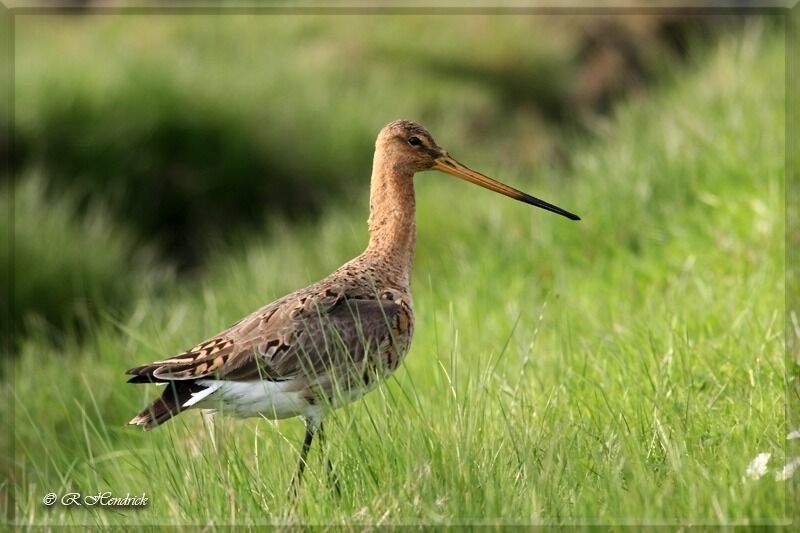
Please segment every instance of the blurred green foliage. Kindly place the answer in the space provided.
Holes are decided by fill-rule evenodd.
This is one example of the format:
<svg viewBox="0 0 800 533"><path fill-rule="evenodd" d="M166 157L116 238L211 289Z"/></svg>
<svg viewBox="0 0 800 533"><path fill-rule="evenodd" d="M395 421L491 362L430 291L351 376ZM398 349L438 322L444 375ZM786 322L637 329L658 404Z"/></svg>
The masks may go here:
<svg viewBox="0 0 800 533"><path fill-rule="evenodd" d="M466 150L479 145L501 172L510 165L532 172L544 163L565 162L564 140L580 127L596 127L592 118L619 94L636 89L681 52L689 29L714 25L706 18L692 20L674 16L635 17L351 16L142 16L128 14L95 16L19 15L15 22L15 144L21 173L42 175L32 183L21 182L16 212L14 321L21 326L35 315L60 328L89 300L123 307L146 271L137 272L136 243L152 243L161 262L187 268L199 266L267 219L309 220L330 204L362 198L368 182L374 136L387 121L402 117L420 120L454 154L471 164L479 156ZM0 121L10 120L3 108Z"/></svg>
<svg viewBox="0 0 800 533"><path fill-rule="evenodd" d="M40 176L34 174L25 176L15 184L13 191L7 186L0 188L0 218L9 220L13 207L15 223L14 242L10 244L11 232L0 231L0 263L11 266L13 285L4 282L0 286L0 301L11 305L0 306L0 333L5 339L9 334L29 331L33 325L41 332L58 335L59 330L80 325L79 319L91 316L105 308L119 308L134 294L160 283L168 271L156 263L154 254L131 232L117 225L102 206L92 204L79 209L76 196L61 192L58 198L47 197L44 182Z"/></svg>
<svg viewBox="0 0 800 533"><path fill-rule="evenodd" d="M374 136L385 123L396 118L415 118L436 132L447 131L451 143L495 145L501 155L519 162L540 162L558 151L558 128L566 117L577 118L615 88L645 74L642 66L672 52L657 31L670 20L656 19L642 30L639 26L563 17L538 17L192 16L158 17L125 15L96 17L22 16L17 20L16 103L17 137L22 164L41 167L54 182L89 196L101 196L117 216L160 244L169 256L187 264L203 264L209 240L274 214L302 220L330 202L366 188ZM601 45L613 36L624 44Z"/></svg>
<svg viewBox="0 0 800 533"><path fill-rule="evenodd" d="M18 525L91 527L202 524L210 529L226 525L390 525L718 524L728 526L785 523L793 480L776 480L789 455L785 417L784 306L785 35L754 24L675 72L674 83L618 107L612 125L591 142L571 142L572 174L545 168L532 182L527 164L497 163L493 146L474 145L475 166L582 215L583 221L571 222L440 174L425 173L417 181L418 242L413 285L417 325L412 351L392 380L326 420L332 458L340 473L341 495L329 489L319 449L311 453L306 486L293 506L286 496L303 433L302 422L231 421L218 416L213 434L198 413L186 413L154 432L129 431L120 427L158 392L154 387L122 386L124 369L182 351L276 297L321 277L359 251L366 238L366 197L328 209L317 224L280 225L269 239L253 231L238 252L216 254L201 279L171 284L164 298L141 295L120 324L98 323L85 343L71 339L56 353L42 337L30 336L22 346L15 387ZM148 508L100 512L40 504L45 493L85 490L143 491L153 498ZM772 454L767 475L758 480L744 476L749 462L762 451ZM51 364L55 356L70 364Z"/></svg>

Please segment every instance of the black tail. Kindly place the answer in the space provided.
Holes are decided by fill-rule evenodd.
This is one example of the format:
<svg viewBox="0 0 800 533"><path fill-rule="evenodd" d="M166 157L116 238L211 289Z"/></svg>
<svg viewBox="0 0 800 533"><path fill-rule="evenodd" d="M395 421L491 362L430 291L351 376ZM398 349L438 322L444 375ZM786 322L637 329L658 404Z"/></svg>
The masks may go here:
<svg viewBox="0 0 800 533"><path fill-rule="evenodd" d="M128 424L142 427L146 431L150 430L164 423L181 412L182 408L181 406L191 398L193 392L197 392L205 388L192 381L171 381L166 384L165 389L161 397L157 399L149 406L128 422Z"/></svg>

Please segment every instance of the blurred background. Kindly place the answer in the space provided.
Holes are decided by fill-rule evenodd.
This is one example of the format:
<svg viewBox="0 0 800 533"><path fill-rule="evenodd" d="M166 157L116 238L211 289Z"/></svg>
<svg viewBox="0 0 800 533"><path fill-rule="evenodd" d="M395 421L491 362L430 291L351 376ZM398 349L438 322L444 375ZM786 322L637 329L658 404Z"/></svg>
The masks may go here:
<svg viewBox="0 0 800 533"><path fill-rule="evenodd" d="M583 16L262 16L230 15L153 16L72 11L68 14L16 16L15 142L18 170L14 189L2 175L2 210L14 209L14 298L2 284L3 314L1 335L19 338L33 330L58 342L66 330L77 335L99 310L123 312L135 295L203 275L209 260L243 244L253 232L266 235L285 224L311 224L327 207L340 203L365 204L375 133L393 118L412 118L427 126L443 146L469 164L478 165L484 153L530 176L545 166L569 176L569 143L602 133L616 100L644 97L652 86L665 83L692 51L708 46L723 33L739 31L746 22L742 16L631 15ZM11 246L5 242L0 250L8 256ZM4 212L0 224L7 225L11 218ZM11 121L4 108L0 121Z"/></svg>
<svg viewBox="0 0 800 533"><path fill-rule="evenodd" d="M0 471L17 470L11 483L0 483L0 513L16 507L20 521L38 525L83 524L90 514L42 506L48 490L144 490L154 498L148 512L93 513L94 525L246 523L293 517L283 498L303 429L299 420L264 429L263 420L251 420L226 433L229 455L213 453L203 436L200 417L186 416L146 435L123 426L155 394L150 387L124 387L124 369L182 351L267 302L326 275L365 247L371 157L376 133L389 121L403 117L421 122L452 155L471 167L583 216L577 224L431 172L416 177L419 236L413 280L417 325L412 353L387 386L331 419L336 463L348 474L341 497L317 498L304 507L308 523L407 523L430 518L461 524L479 516L513 518L523 523L669 523L682 516L689 523L778 523L786 513L784 484L771 475L750 484L741 480L752 457L767 450L780 470L786 445L784 339L785 36L784 16L669 13L591 15L340 15L152 14L96 10L92 2L79 9L14 15L14 108L0 110L1 132L13 129L16 175L0 175L0 261L13 266L13 283L1 284L0 336L15 354L14 378L0 365L0 388L16 401L1 416L15 419L16 454L0 441ZM237 495L238 516L220 494ZM1 503L14 490L19 505Z"/></svg>

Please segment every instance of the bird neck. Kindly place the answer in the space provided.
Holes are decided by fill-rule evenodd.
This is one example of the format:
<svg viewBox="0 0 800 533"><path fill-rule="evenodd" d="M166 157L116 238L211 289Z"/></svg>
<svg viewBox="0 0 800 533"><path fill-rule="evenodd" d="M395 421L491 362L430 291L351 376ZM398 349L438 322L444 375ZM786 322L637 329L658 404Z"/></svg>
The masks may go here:
<svg viewBox="0 0 800 533"><path fill-rule="evenodd" d="M401 287L409 287L415 249L416 233L415 210L415 196L413 182L413 170L401 167L393 166L387 162L376 153L371 182L369 229L370 235L369 244L364 254L368 260L376 266L387 281Z"/></svg>

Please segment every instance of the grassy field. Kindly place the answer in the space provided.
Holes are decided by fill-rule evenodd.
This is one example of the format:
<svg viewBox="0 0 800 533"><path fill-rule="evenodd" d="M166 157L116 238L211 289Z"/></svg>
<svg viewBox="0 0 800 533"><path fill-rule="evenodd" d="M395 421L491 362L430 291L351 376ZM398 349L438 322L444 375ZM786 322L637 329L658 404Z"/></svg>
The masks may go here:
<svg viewBox="0 0 800 533"><path fill-rule="evenodd" d="M117 311L128 310L142 277L152 277L136 251L144 241L162 267L176 266L185 272L203 269L238 234L252 232L267 219L314 220L326 207L363 192L372 154L374 135L381 125L400 116L414 117L436 131L448 131L451 149L463 152L478 146L495 159L529 166L566 160L564 134L590 130L605 103L645 85L677 60L682 35L713 35L711 17L683 21L679 16L629 17L515 17L211 16L157 17L128 15L16 17L15 45L15 152L18 171L19 239L26 246L15 257L18 286L10 320L0 315L0 340L31 331L31 315L59 338L87 300L101 301ZM87 252L86 226L98 224L87 212L103 211L101 230L117 240L101 258ZM6 178L0 171L0 205L11 204ZM53 253L50 242L59 242L72 253ZM9 217L0 217L0 233L9 234ZM0 125L10 121L5 108L0 109ZM0 283L0 302L12 299Z"/></svg>
<svg viewBox="0 0 800 533"><path fill-rule="evenodd" d="M125 15L93 17L23 16L17 21L16 124L22 164L46 169L53 188L70 187L93 197L101 196L118 218L151 238L173 259L181 249L200 264L209 233L226 234L263 219L264 213L303 218L327 205L329 197L340 198L361 189L352 169L369 166L376 125L407 115L453 131L459 139L477 141L492 117L507 116L506 127L515 129L526 159L539 159L553 148L554 126L541 109L563 109L579 71L573 56L581 32L536 18L466 17L446 24L443 17L259 17L237 16L159 17ZM401 37L413 27L415 39ZM532 73L528 77L510 76L512 72Z"/></svg>
<svg viewBox="0 0 800 533"><path fill-rule="evenodd" d="M432 133L463 162L580 214L584 221L573 223L436 174L417 176L420 233L414 283L418 325L412 352L395 378L362 401L335 413L328 425L331 453L341 479L341 496L328 489L318 451L314 449L305 487L294 506L285 496L302 436L302 423L217 420L213 429L193 412L148 435L122 426L156 391L123 384L125 368L182 350L271 299L321 277L361 249L365 242L366 194L326 213L318 224L274 228L262 239L251 239L239 254L217 256L203 280L175 285L166 295L143 292L127 317L105 316L83 342L66 339L57 354L45 339L25 340L15 369L17 522L24 525L105 524L551 524L555 523L688 524L776 523L786 516L787 485L773 476L785 459L783 312L784 49L782 36L765 34L758 25L727 39L650 98L621 106L602 139L567 147L574 159L569 176L497 155L479 142L468 147L444 126ZM144 510L46 507L40 501L47 492L147 494L151 504ZM755 481L744 476L748 463L760 452L772 452L769 474Z"/></svg>

